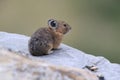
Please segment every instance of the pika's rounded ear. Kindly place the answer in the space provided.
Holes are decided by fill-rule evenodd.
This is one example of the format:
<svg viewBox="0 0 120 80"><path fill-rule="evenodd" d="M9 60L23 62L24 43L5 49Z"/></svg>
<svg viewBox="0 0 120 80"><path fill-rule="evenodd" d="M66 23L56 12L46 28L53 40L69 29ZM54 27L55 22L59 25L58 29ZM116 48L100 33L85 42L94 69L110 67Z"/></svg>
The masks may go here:
<svg viewBox="0 0 120 80"><path fill-rule="evenodd" d="M49 19L48 22L48 26L52 28L56 28L58 25L57 21L53 19Z"/></svg>

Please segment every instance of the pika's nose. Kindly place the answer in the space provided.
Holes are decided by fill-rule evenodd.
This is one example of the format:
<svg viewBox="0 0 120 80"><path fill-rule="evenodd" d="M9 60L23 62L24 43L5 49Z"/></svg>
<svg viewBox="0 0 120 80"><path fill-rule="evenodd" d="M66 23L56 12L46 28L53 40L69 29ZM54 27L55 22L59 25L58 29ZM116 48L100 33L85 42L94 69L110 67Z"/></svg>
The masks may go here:
<svg viewBox="0 0 120 80"><path fill-rule="evenodd" d="M73 28L69 27L70 30Z"/></svg>

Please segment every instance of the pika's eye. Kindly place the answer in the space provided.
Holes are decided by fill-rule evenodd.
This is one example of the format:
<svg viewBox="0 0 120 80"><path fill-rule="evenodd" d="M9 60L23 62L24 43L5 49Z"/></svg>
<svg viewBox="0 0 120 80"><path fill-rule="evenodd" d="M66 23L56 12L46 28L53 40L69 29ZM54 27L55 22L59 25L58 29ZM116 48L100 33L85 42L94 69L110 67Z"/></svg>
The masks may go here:
<svg viewBox="0 0 120 80"><path fill-rule="evenodd" d="M64 24L62 25L65 27L68 25Z"/></svg>
<svg viewBox="0 0 120 80"><path fill-rule="evenodd" d="M48 24L49 26L54 28L57 27L57 21L52 19L50 19L49 21L48 19Z"/></svg>

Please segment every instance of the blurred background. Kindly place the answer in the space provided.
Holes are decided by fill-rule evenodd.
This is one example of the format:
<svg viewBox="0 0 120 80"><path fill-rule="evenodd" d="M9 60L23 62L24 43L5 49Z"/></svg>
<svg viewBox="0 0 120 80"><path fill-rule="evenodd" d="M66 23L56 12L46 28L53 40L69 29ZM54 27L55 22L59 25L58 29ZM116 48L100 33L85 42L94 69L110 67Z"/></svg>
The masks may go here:
<svg viewBox="0 0 120 80"><path fill-rule="evenodd" d="M71 25L72 29L72 31L64 37L63 42L64 43L78 49L83 51L89 54L92 54L98 56L103 56L110 60L112 62L116 63L120 63L120 1L118 0L0 0L0 31L4 31L9 32L22 34L30 36L34 31L41 27L47 26L47 20L51 18L65 21Z"/></svg>

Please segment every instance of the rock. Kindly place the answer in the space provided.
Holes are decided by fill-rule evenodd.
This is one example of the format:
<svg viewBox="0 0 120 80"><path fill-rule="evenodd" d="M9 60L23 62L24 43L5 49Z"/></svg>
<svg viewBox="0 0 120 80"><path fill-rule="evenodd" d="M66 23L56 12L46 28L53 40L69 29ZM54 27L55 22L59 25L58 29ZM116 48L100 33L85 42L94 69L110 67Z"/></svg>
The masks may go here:
<svg viewBox="0 0 120 80"><path fill-rule="evenodd" d="M36 61L28 59L25 57L17 54L13 52L11 52L8 50L7 50L0 48L0 77L1 75L0 80L98 80L98 77L97 77L89 72L81 69L69 68L62 67L56 66L51 65L42 61Z"/></svg>
<svg viewBox="0 0 120 80"><path fill-rule="evenodd" d="M47 63L52 64L50 65L62 66L66 68L71 67L79 69L84 68L85 66L89 66L94 65L98 67L98 70L94 72L89 70L86 68L85 68L85 72L87 69L87 71L92 73L96 75L98 75L102 74L104 76L105 80L119 80L120 78L120 64L110 63L110 61L103 57L98 56L98 57L88 54L85 53L81 51L68 46L64 44L61 44L59 50L55 50L52 54L48 55L42 56L37 57L31 56L28 50L28 43L29 37L22 35L10 33L2 32L0 32L0 47L6 49L8 49L19 54L20 55L24 56L34 61L34 62L38 61L37 62L45 61Z"/></svg>

